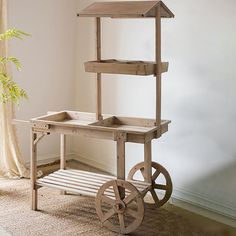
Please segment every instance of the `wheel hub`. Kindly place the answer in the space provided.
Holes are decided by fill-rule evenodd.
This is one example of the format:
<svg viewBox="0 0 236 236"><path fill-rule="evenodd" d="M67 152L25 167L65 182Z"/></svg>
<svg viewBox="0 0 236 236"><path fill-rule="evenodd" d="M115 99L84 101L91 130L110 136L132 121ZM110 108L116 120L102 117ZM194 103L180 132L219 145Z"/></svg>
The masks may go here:
<svg viewBox="0 0 236 236"><path fill-rule="evenodd" d="M120 213L124 213L124 212L126 208L126 207L125 203L121 200L116 200L114 205L113 206L114 210L119 214Z"/></svg>

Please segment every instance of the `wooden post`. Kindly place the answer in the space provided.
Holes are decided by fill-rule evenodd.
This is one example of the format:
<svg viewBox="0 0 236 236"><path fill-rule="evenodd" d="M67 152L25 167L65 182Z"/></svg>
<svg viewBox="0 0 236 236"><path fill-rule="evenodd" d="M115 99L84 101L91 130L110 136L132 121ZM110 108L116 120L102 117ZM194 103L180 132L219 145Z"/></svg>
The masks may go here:
<svg viewBox="0 0 236 236"><path fill-rule="evenodd" d="M120 179L125 180L125 150L126 134L124 133L118 133L117 136L117 178ZM121 199L124 199L125 195L125 193L124 189L119 188L120 195Z"/></svg>
<svg viewBox="0 0 236 236"><path fill-rule="evenodd" d="M161 8L160 3L159 3L156 9L156 16L155 20L156 32L156 126L160 126L161 122Z"/></svg>
<svg viewBox="0 0 236 236"><path fill-rule="evenodd" d="M60 137L60 169L64 170L66 167L66 136L65 134L61 134Z"/></svg>
<svg viewBox="0 0 236 236"><path fill-rule="evenodd" d="M64 170L66 167L66 136L65 134L61 134L60 137L60 169ZM61 194L64 195L66 194L66 191L61 191Z"/></svg>
<svg viewBox="0 0 236 236"><path fill-rule="evenodd" d="M102 113L101 90L101 73L97 73L96 84L96 119L98 120L102 120ZM96 20L96 40L97 56L97 60L100 61L101 59L101 18L97 17Z"/></svg>
<svg viewBox="0 0 236 236"><path fill-rule="evenodd" d="M37 188L36 184L37 174L37 142L35 143L36 138L37 140L37 135L32 129L31 132L31 209L33 210L37 210Z"/></svg>
<svg viewBox="0 0 236 236"><path fill-rule="evenodd" d="M144 144L144 176L145 182L150 183L152 183L152 150L151 141L150 141Z"/></svg>

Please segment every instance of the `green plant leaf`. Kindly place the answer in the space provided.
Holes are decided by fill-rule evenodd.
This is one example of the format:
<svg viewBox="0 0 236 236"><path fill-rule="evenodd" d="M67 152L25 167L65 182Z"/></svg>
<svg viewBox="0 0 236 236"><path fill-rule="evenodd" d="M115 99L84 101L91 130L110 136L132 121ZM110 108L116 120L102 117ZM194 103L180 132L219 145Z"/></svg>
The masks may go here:
<svg viewBox="0 0 236 236"><path fill-rule="evenodd" d="M20 71L22 67L20 62L17 58L13 57L0 57L0 63L5 64L9 63L7 62L13 62L11 63L15 64L17 70Z"/></svg>
<svg viewBox="0 0 236 236"><path fill-rule="evenodd" d="M12 38L16 38L23 39L24 36L31 36L31 35L20 30L13 28L14 29L9 29L4 33L0 34L0 40L7 40Z"/></svg>

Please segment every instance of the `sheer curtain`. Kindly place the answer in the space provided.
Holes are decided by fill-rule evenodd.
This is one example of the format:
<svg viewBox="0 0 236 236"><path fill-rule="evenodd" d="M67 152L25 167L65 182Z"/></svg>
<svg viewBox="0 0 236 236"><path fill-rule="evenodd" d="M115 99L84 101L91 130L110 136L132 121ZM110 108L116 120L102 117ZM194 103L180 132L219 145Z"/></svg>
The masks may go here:
<svg viewBox="0 0 236 236"><path fill-rule="evenodd" d="M15 127L12 124L12 119L14 115L14 110L12 104L4 104L0 103L0 175L5 176L11 178L29 177L29 170L25 167L17 140ZM0 0L0 33L6 32L7 27L7 0ZM4 57L8 57L8 48L7 41L0 41L0 56ZM3 69L9 73L9 68L4 68L0 68Z"/></svg>

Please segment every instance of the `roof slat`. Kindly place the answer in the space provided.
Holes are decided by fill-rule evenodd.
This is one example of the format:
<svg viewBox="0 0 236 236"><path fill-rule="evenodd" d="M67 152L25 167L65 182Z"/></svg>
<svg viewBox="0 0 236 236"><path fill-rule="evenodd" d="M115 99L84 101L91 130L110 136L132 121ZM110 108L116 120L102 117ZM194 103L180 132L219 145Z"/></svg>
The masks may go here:
<svg viewBox="0 0 236 236"><path fill-rule="evenodd" d="M151 17L155 17L156 13L156 8L159 2L161 3L161 17L165 18L169 18L174 17L173 13L165 6L165 4L160 1L122 1L120 2L96 2L90 5L79 13L78 16L83 17L101 17L122 18L136 18Z"/></svg>

